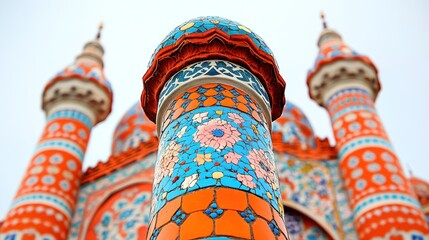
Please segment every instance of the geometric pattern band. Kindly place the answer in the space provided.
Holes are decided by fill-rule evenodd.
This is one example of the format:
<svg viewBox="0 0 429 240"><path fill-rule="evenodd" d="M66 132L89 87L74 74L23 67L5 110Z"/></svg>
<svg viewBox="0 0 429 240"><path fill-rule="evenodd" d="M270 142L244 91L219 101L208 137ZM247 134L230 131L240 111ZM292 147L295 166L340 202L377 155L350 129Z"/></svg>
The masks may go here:
<svg viewBox="0 0 429 240"><path fill-rule="evenodd" d="M371 195L359 201L353 211L355 217L357 218L362 214L374 208L389 204L392 205L396 204L400 205L404 205L413 207L417 209L421 209L419 202L415 198L405 194L393 193L384 193L382 194L377 194Z"/></svg>
<svg viewBox="0 0 429 240"><path fill-rule="evenodd" d="M52 194L40 193L32 193L25 195L21 196L13 201L11 208L15 208L19 206L25 205L38 204L42 204L51 206L55 208L63 213L69 218L71 218L72 214L73 214L72 209L61 197L56 196Z"/></svg>
<svg viewBox="0 0 429 240"><path fill-rule="evenodd" d="M83 160L84 156L84 152L83 151L79 146L79 145L72 141L70 141L63 139L48 139L50 140L42 141L37 145L35 154L47 150L53 150L64 151L70 154L75 156L76 158L81 159Z"/></svg>

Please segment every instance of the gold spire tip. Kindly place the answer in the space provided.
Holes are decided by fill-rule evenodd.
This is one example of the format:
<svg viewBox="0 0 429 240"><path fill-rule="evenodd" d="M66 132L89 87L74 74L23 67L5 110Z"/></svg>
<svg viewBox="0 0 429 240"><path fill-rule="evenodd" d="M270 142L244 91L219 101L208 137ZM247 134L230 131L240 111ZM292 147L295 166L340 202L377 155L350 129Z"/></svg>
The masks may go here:
<svg viewBox="0 0 429 240"><path fill-rule="evenodd" d="M407 166L409 173L410 177L413 177L413 173L411 168L409 164L407 162Z"/></svg>
<svg viewBox="0 0 429 240"><path fill-rule="evenodd" d="M323 10L320 14L320 16L322 20L323 28L326 29L327 29L327 24L325 18L325 13L324 15Z"/></svg>
<svg viewBox="0 0 429 240"><path fill-rule="evenodd" d="M101 32L103 28L103 23L100 23L98 27L98 31L96 36L96 40L99 40L101 36Z"/></svg>

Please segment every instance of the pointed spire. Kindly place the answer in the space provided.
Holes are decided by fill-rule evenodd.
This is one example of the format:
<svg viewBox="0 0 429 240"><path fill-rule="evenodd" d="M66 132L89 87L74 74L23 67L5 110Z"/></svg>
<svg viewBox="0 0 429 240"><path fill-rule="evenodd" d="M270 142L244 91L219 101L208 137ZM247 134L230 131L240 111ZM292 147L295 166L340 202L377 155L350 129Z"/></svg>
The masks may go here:
<svg viewBox="0 0 429 240"><path fill-rule="evenodd" d="M321 44L324 40L328 39L332 39L335 38L341 41L342 40L340 35L335 31L329 28L326 21L324 12L322 11L320 14L320 19L321 17L323 29L319 37L318 44L319 47L322 47Z"/></svg>
<svg viewBox="0 0 429 240"><path fill-rule="evenodd" d="M410 178L411 177L413 177L413 173L411 168L409 164L407 162L407 166Z"/></svg>
<svg viewBox="0 0 429 240"><path fill-rule="evenodd" d="M103 28L103 24L102 21L99 25L98 30L96 37L96 40L100 40L101 36L101 33Z"/></svg>
<svg viewBox="0 0 429 240"><path fill-rule="evenodd" d="M100 42L101 34L103 27L103 23L99 23L98 30L95 39L88 42L84 45L83 52L79 55L77 56L76 61L79 63L84 63L91 64L95 63L99 65L102 69L104 65L103 57L104 53L104 51L103 47Z"/></svg>
<svg viewBox="0 0 429 240"><path fill-rule="evenodd" d="M320 15L322 21L323 27L323 29L327 29L327 25L324 12L322 11Z"/></svg>

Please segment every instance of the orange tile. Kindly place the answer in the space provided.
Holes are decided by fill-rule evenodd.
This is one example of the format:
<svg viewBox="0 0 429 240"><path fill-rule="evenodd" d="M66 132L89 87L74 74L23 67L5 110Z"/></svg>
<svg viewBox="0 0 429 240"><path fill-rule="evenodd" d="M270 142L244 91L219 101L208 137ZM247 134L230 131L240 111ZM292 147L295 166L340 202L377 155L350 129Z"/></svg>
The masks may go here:
<svg viewBox="0 0 429 240"><path fill-rule="evenodd" d="M226 99L220 101L220 103L222 106L231 107L232 107L236 104L231 100L233 99L226 97L228 98L224 98Z"/></svg>
<svg viewBox="0 0 429 240"><path fill-rule="evenodd" d="M250 234L250 225L239 215L237 211L231 210L226 210L221 216L220 218L216 220L215 225L215 232L217 236L223 236L221 235L250 239L251 235Z"/></svg>
<svg viewBox="0 0 429 240"><path fill-rule="evenodd" d="M210 88L214 88L218 86L220 84L216 83L208 83L201 86L208 89Z"/></svg>
<svg viewBox="0 0 429 240"><path fill-rule="evenodd" d="M248 207L247 201L246 192L229 188L217 188L216 191L216 201L220 208L225 209L229 209L243 211Z"/></svg>
<svg viewBox="0 0 429 240"><path fill-rule="evenodd" d="M279 228L283 234L285 234L287 230L286 231L285 223L278 212L277 211L273 209L273 211L274 219Z"/></svg>
<svg viewBox="0 0 429 240"><path fill-rule="evenodd" d="M214 106L212 105L216 104L217 100L216 99L212 97L208 97L204 102L203 105L207 107L208 106Z"/></svg>
<svg viewBox="0 0 429 240"><path fill-rule="evenodd" d="M252 102L249 103L249 104L251 108L255 110L255 111L259 111L258 107Z"/></svg>
<svg viewBox="0 0 429 240"><path fill-rule="evenodd" d="M247 101L244 96L241 95L237 97L237 100L244 104L248 103L247 102Z"/></svg>
<svg viewBox="0 0 429 240"><path fill-rule="evenodd" d="M224 90L223 92L222 90L222 94L226 97L227 97L231 98L235 96L228 90Z"/></svg>
<svg viewBox="0 0 429 240"><path fill-rule="evenodd" d="M198 92L194 92L190 94L188 98L189 99L193 100L198 98L200 95Z"/></svg>
<svg viewBox="0 0 429 240"><path fill-rule="evenodd" d="M208 208L209 204L213 201L214 197L214 188L205 188L207 189L198 190L187 194L183 196L182 210L187 213L192 213L192 212L204 210Z"/></svg>
<svg viewBox="0 0 429 240"><path fill-rule="evenodd" d="M180 207L181 203L182 197L178 197L174 199L166 204L157 214L158 218L156 225L156 228L158 228L171 221L172 216L173 216Z"/></svg>
<svg viewBox="0 0 429 240"><path fill-rule="evenodd" d="M174 106L173 110L175 110L182 106L182 105L186 100L181 98L177 100Z"/></svg>
<svg viewBox="0 0 429 240"><path fill-rule="evenodd" d="M183 113L184 109L181 107L177 109L174 113L171 118L174 119L175 119L181 115Z"/></svg>
<svg viewBox="0 0 429 240"><path fill-rule="evenodd" d="M260 119L258 112L254 111L252 111L252 115L256 120L260 122L261 121L261 117Z"/></svg>
<svg viewBox="0 0 429 240"><path fill-rule="evenodd" d="M209 89L203 94L206 96L213 96L218 94L219 93L215 90L213 89Z"/></svg>
<svg viewBox="0 0 429 240"><path fill-rule="evenodd" d="M242 103L240 102L238 103L236 104L238 105L236 105L238 109L246 113L250 110Z"/></svg>
<svg viewBox="0 0 429 240"><path fill-rule="evenodd" d="M197 100L192 100L186 108L185 111L188 112L193 110L197 108L198 108L199 104L199 101Z"/></svg>
<svg viewBox="0 0 429 240"><path fill-rule="evenodd" d="M157 238L160 239L177 239L179 236L179 226L172 222L171 222L161 228Z"/></svg>
<svg viewBox="0 0 429 240"><path fill-rule="evenodd" d="M253 232L253 236L255 240L267 240L276 239L275 235L274 235L266 221L260 218L257 218L253 224L252 227Z"/></svg>
<svg viewBox="0 0 429 240"><path fill-rule="evenodd" d="M264 218L269 221L271 221L273 218L271 210L271 207L269 203L263 199L256 196L250 193L248 193L248 200L251 207L256 214Z"/></svg>
<svg viewBox="0 0 429 240"><path fill-rule="evenodd" d="M172 110L170 109L166 111L164 115L165 116L169 116L171 114Z"/></svg>
<svg viewBox="0 0 429 240"><path fill-rule="evenodd" d="M189 215L182 224L180 230L180 239L185 239L204 238L209 236L213 234L212 233L214 228L214 223L212 219L202 212L196 212Z"/></svg>

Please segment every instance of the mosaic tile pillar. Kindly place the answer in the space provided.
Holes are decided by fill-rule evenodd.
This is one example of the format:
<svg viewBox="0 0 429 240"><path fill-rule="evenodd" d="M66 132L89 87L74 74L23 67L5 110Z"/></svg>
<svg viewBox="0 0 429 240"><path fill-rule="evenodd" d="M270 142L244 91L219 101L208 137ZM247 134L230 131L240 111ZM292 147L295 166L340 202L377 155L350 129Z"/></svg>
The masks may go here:
<svg viewBox="0 0 429 240"><path fill-rule="evenodd" d="M24 177L4 223L2 229L1 239L25 239L32 237L36 239L66 239L67 234L76 200L76 195L79 189L82 163L93 122L94 116L89 116L87 112L69 109L59 109L48 116L46 125Z"/></svg>
<svg viewBox="0 0 429 240"><path fill-rule="evenodd" d="M429 230L420 206L409 186L397 156L390 142L375 108L372 95L366 87L346 88L334 92L327 99L325 105L330 115L339 154L340 167L354 215L355 226L360 239L426 239Z"/></svg>
<svg viewBox="0 0 429 240"><path fill-rule="evenodd" d="M210 60L193 64L176 73L166 84L161 92L158 108L157 123L160 139L158 159L156 163L150 227L147 239L208 239L221 237L239 239L288 239L283 218L283 206L281 200L270 135L271 122L270 105L267 94L258 79L245 69L230 62L219 60Z"/></svg>
<svg viewBox="0 0 429 240"><path fill-rule="evenodd" d="M104 51L98 39L88 42L74 63L59 73L46 85L42 98L42 108L46 112L47 122L30 163L0 231L0 239L5 240L32 239L55 240L66 239L70 227L79 189L82 164L89 139L92 127L106 118L110 113L112 101L112 94L110 86L103 73L103 62L102 58Z"/></svg>
<svg viewBox="0 0 429 240"><path fill-rule="evenodd" d="M370 58L355 51L345 44L340 35L334 30L328 28L324 22L324 29L319 37L318 44L320 50L313 69L308 72L307 81L310 97L320 105L328 110L331 120L337 148L339 161L339 166L349 198L349 202L354 216L354 225L360 239L429 239L429 231L420 206L408 184L408 182L375 108L374 102L381 88L376 67Z"/></svg>

